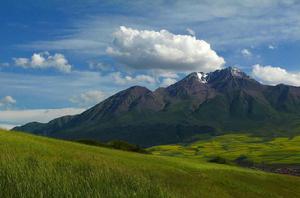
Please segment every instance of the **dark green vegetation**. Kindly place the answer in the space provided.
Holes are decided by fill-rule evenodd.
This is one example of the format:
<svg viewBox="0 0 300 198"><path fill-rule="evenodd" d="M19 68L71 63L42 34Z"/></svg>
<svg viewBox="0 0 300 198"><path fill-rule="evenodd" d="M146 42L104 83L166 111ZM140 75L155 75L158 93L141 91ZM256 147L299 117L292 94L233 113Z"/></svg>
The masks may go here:
<svg viewBox="0 0 300 198"><path fill-rule="evenodd" d="M144 149L142 148L137 145L130 144L124 141L117 140L108 142L109 143L104 143L96 141L90 140L77 140L76 142L88 145L95 146L111 148L125 151L129 151L134 152L143 153L145 154L149 152Z"/></svg>
<svg viewBox="0 0 300 198"><path fill-rule="evenodd" d="M120 92L107 99L90 109L79 115L61 117L46 124L32 123L14 129L57 138L70 139L90 139L102 141L122 140L145 147L156 145L193 141L200 135L206 134L211 135L220 135L229 131L237 133L251 133L257 136L272 137L280 136L291 137L300 133L300 88L285 85L269 86L263 85L248 76L244 73L234 68L226 68L205 75L201 73L192 73L182 80L166 88L160 88L152 92L146 88L136 86Z"/></svg>
<svg viewBox="0 0 300 198"><path fill-rule="evenodd" d="M202 162L201 160L149 155L122 151L51 139L14 132L0 131L0 197L109 197L176 197L206 197L239 197L248 198L259 197L284 197L295 198L300 196L300 178L296 177L269 173L224 165Z"/></svg>
<svg viewBox="0 0 300 198"><path fill-rule="evenodd" d="M254 166L262 169L279 168L289 168L293 167L296 171L300 170L300 135L293 138L284 138L266 139L243 134L227 134L229 135L218 136L188 144L182 145L168 145L156 146L147 150L154 154L168 156L173 156L206 160L206 161L224 164L235 164L243 166L252 167Z"/></svg>

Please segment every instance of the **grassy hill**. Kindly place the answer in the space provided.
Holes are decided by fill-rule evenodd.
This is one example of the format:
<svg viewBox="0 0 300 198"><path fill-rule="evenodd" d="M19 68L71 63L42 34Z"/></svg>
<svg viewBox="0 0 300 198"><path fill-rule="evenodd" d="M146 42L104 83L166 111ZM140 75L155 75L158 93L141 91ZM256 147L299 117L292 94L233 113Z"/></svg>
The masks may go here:
<svg viewBox="0 0 300 198"><path fill-rule="evenodd" d="M296 177L269 173L225 165L202 162L196 159L189 159L134 153L92 146L35 136L14 132L0 131L0 197L126 197L220 197L290 197L300 197L300 178Z"/></svg>
<svg viewBox="0 0 300 198"><path fill-rule="evenodd" d="M265 139L261 137L256 137L244 134L230 134L208 138L190 144L180 145L181 144L173 145L168 145L156 146L149 149L153 154L171 156L194 158L208 160L218 157L223 158L229 162L235 161L242 157L247 158L248 160L258 164L279 164L300 165L300 135L292 138L287 138L283 137L271 139Z"/></svg>

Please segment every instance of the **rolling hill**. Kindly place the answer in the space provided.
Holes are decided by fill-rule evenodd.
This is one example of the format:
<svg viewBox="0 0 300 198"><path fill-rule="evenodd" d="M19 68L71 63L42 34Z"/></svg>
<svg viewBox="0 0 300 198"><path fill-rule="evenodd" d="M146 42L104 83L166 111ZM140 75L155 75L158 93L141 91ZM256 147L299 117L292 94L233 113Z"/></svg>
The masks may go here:
<svg viewBox="0 0 300 198"><path fill-rule="evenodd" d="M207 138L192 143L186 144L162 145L153 147L148 149L151 153L157 155L182 157L186 158L201 159L207 161L213 161L219 163L223 163L243 166L255 168L259 168L264 170L281 173L291 174L300 176L300 135L292 138L283 138L283 137L271 139L266 139L259 137L255 137L248 134L227 134L225 135Z"/></svg>
<svg viewBox="0 0 300 198"><path fill-rule="evenodd" d="M269 86L259 83L238 69L230 67L206 74L199 72L192 73L180 81L168 87L151 91L144 87L135 86L120 92L114 95L79 115L62 117L53 120L48 123L30 123L13 129L47 136L65 139L90 139L103 141L118 140L123 140L146 147L157 145L193 141L200 135L206 134L213 135L220 135L228 132L243 133L249 133L261 136L271 137L282 136L290 137L300 133L300 88L286 85Z"/></svg>
<svg viewBox="0 0 300 198"><path fill-rule="evenodd" d="M77 143L35 136L16 132L0 131L0 197L115 197L170 197L174 198L193 197L229 197L270 197L274 198L284 197L295 198L300 196L300 177L274 174L253 170L225 165L209 163L196 159L147 155L85 145Z"/></svg>

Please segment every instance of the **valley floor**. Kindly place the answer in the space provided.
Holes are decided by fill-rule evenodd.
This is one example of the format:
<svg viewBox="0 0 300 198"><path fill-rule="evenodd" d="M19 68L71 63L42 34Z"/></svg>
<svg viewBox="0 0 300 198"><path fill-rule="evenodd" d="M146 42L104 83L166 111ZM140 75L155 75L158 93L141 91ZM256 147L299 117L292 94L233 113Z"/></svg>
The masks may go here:
<svg viewBox="0 0 300 198"><path fill-rule="evenodd" d="M133 153L63 141L14 132L0 131L0 197L118 197L194 197L198 198L219 197L244 197L284 197L293 198L300 197L300 177L267 173L260 171L219 164L209 163L197 159L177 157L159 156L154 155Z"/></svg>
<svg viewBox="0 0 300 198"><path fill-rule="evenodd" d="M189 144L180 144L156 146L148 149L152 154L166 156L172 156L196 159L218 163L238 165L240 166L259 169L266 171L300 176L300 135L292 138L280 137L272 139L266 139L262 137L256 137L245 134L228 134L226 135L212 137Z"/></svg>

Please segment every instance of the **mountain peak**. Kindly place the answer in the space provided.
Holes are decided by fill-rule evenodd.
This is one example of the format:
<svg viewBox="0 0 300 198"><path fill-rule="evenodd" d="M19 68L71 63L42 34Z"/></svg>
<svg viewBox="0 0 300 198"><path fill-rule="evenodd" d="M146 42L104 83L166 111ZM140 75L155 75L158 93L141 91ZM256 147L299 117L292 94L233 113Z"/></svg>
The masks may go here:
<svg viewBox="0 0 300 198"><path fill-rule="evenodd" d="M208 75L205 73L201 72L197 72L197 74L199 81L203 83L207 83L207 79Z"/></svg>
<svg viewBox="0 0 300 198"><path fill-rule="evenodd" d="M229 67L224 69L222 69L230 73L232 76L237 77L248 77L245 73L238 68L236 67Z"/></svg>
<svg viewBox="0 0 300 198"><path fill-rule="evenodd" d="M220 81L222 79L250 79L250 77L245 73L239 69L235 67L228 67L223 69L217 70L208 74L208 81L216 81L214 80Z"/></svg>
<svg viewBox="0 0 300 198"><path fill-rule="evenodd" d="M194 79L200 82L201 83L207 83L207 79L208 75L206 73L200 72L194 72L190 74L186 77L187 80Z"/></svg>
<svg viewBox="0 0 300 198"><path fill-rule="evenodd" d="M229 67L222 69L214 71L214 72L207 73L201 72L193 72L187 76L182 80L185 82L191 82L189 81L199 82L202 84L206 84L211 82L211 81L223 79L241 78L250 79L250 77L245 73L239 69L235 67Z"/></svg>

